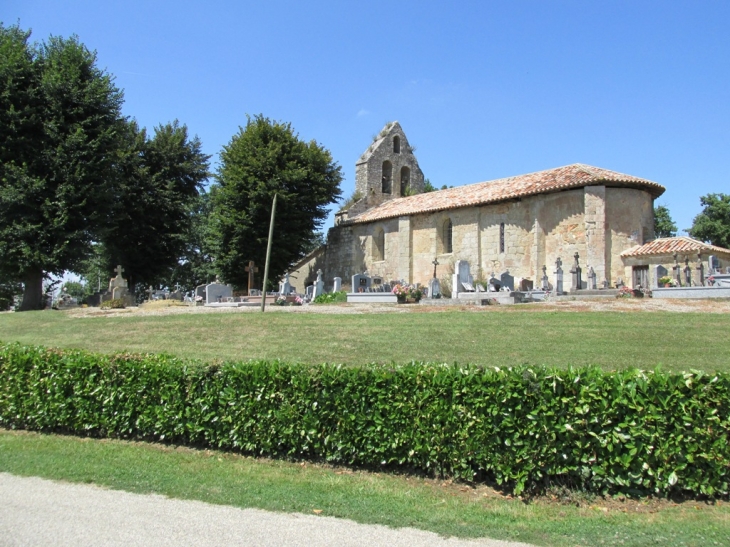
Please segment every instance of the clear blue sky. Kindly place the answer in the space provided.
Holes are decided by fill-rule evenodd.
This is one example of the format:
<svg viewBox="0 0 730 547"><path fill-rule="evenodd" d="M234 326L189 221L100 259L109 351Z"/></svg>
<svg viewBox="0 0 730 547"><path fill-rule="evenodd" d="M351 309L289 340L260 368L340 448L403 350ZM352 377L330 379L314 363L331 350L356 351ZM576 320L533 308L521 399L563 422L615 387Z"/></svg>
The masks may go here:
<svg viewBox="0 0 730 547"><path fill-rule="evenodd" d="M730 1L650 1L479 1L445 2L391 0L351 1L98 1L2 0L0 21L32 29L35 40L77 34L86 46L98 52L99 64L113 74L126 97L124 112L148 128L177 118L200 138L215 167L218 153L252 113L291 123L302 139L315 139L330 150L345 172L344 195L354 192L354 162L387 120L399 120L413 145L424 173L436 185L461 185L581 162L647 178L668 188L658 202L668 206L681 231L701 209L699 197L708 193L730 193Z"/></svg>

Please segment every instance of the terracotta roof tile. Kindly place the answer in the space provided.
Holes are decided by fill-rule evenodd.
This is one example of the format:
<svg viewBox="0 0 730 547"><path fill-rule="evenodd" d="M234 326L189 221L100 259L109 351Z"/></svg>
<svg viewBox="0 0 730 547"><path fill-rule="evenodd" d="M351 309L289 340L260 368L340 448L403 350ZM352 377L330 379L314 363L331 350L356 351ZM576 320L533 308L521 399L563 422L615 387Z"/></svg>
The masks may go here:
<svg viewBox="0 0 730 547"><path fill-rule="evenodd" d="M661 255L679 253L696 253L700 251L713 252L713 253L730 255L730 249L714 246L692 238L684 236L667 238L661 238L651 241L640 246L636 246L621 253L621 257L634 257L654 255Z"/></svg>
<svg viewBox="0 0 730 547"><path fill-rule="evenodd" d="M573 164L567 166L538 172L406 197L389 200L349 220L352 223L362 223L403 216L500 202L517 198L581 187L595 185L638 187L647 190L656 198L666 189L657 183L629 175L582 164Z"/></svg>

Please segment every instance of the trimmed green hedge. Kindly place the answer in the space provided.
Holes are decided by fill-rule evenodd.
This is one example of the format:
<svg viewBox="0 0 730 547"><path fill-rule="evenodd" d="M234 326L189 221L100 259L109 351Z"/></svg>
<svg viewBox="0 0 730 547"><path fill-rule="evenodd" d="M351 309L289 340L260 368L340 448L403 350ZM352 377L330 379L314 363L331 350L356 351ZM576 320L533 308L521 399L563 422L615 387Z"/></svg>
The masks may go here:
<svg viewBox="0 0 730 547"><path fill-rule="evenodd" d="M518 493L555 482L590 491L728 496L730 473L730 378L723 374L644 372L635 370L607 373L595 368L560 370L519 367L503 370L471 366L421 364L355 367L332 365L305 366L274 362L204 364L162 355L100 355L71 350L57 350L0 344L0 426L101 436L135 438L232 449L259 455L320 460L355 466L395 466L468 480L495 480Z"/></svg>

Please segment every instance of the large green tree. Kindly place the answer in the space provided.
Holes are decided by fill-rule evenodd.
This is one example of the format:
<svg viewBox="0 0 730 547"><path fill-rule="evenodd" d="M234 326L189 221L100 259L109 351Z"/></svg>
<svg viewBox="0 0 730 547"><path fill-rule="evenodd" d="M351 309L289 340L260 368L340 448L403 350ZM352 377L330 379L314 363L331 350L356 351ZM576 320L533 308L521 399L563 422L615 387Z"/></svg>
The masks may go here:
<svg viewBox="0 0 730 547"><path fill-rule="evenodd" d="M305 142L299 139L290 124L275 122L260 115L248 119L246 126L239 131L222 150L216 183L212 189L213 208L211 232L215 242L216 254L215 267L224 280L240 287L246 285L248 275L243 268L249 259L263 266L265 258L273 194L278 194L274 239L270 270L272 277L282 274L288 266L301 257L328 215L327 206L337 201L341 194L339 185L343 178L340 167L332 158L330 152L315 141Z"/></svg>
<svg viewBox="0 0 730 547"><path fill-rule="evenodd" d="M704 210L694 218L693 225L688 231L691 236L714 245L726 248L730 248L730 194L714 193L701 197L700 200Z"/></svg>
<svg viewBox="0 0 730 547"><path fill-rule="evenodd" d="M114 265L121 264L125 269L125 276L130 284L158 285L168 279L186 250L200 190L208 175L208 156L202 152L198 137L189 138L187 128L176 121L155 128L153 137L148 138L145 130L139 128L135 122L129 122L124 133L123 146L117 162L117 174L113 191L114 202L110 209L110 214L101 236L103 254L106 258L106 271L111 272Z"/></svg>
<svg viewBox="0 0 730 547"><path fill-rule="evenodd" d="M121 116L122 92L114 86L112 77L97 67L96 55L73 37L69 39L54 37L40 44L29 44L30 34L15 26L7 27L0 25L0 277L23 282L24 292L21 310L43 308L42 282L45 276L74 269L89 251L95 228L105 219L119 140L118 135L123 122Z"/></svg>
<svg viewBox="0 0 730 547"><path fill-rule="evenodd" d="M676 236L677 230L677 226L673 220L667 207L663 205L658 205L654 207L654 230L656 238L667 238Z"/></svg>

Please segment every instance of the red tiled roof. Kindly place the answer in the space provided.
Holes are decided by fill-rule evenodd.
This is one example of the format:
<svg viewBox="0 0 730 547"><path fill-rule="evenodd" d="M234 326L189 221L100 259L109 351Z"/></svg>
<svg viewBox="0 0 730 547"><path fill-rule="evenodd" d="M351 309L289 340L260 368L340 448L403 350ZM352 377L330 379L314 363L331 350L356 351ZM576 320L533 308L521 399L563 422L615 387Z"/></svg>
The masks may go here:
<svg viewBox="0 0 730 547"><path fill-rule="evenodd" d="M664 192L665 188L655 182L600 168L581 164L573 164L568 166L517 176L389 200L351 219L351 223L362 223L403 216L500 202L522 197L594 185L637 187L647 190L656 198Z"/></svg>
<svg viewBox="0 0 730 547"><path fill-rule="evenodd" d="M633 257L653 255L664 255L678 253L696 253L702 251L730 255L730 249L728 249L708 244L690 237L680 236L679 237L661 238L651 241L640 246L633 247L621 253L621 257Z"/></svg>

